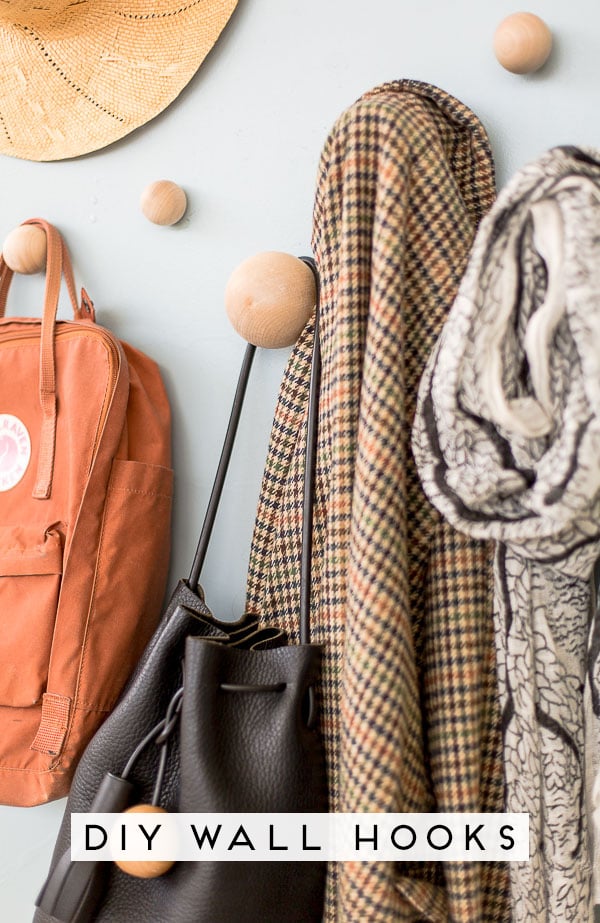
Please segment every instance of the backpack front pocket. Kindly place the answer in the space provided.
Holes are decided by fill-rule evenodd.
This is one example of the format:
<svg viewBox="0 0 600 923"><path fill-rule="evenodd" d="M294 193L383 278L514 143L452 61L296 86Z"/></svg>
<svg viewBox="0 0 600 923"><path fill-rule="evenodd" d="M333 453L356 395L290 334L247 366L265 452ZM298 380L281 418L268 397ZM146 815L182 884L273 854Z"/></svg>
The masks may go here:
<svg viewBox="0 0 600 923"><path fill-rule="evenodd" d="M46 687L49 660L56 615L62 570L62 545L60 533L53 527L44 530L38 527L9 526L0 528L0 706L27 707L39 702Z"/></svg>

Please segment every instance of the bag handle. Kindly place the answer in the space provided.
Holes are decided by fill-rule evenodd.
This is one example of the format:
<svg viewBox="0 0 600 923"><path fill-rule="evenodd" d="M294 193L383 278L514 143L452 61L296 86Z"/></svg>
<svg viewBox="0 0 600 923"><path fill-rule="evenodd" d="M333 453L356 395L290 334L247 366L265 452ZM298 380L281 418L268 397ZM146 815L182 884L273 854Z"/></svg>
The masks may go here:
<svg viewBox="0 0 600 923"><path fill-rule="evenodd" d="M27 225L35 225L45 231L48 241L46 269L46 281L45 304L50 294L55 297L57 306L60 289L61 275L64 274L71 303L73 307L73 315L75 319L80 318L80 309L78 303L71 261L65 244L57 229L41 218L34 218L22 222L22 226ZM9 290L14 274L5 262L3 257L0 253L0 318L5 316L6 304ZM51 254L50 241L52 235L55 245L57 236L60 240L60 249ZM51 261L59 255L61 266L51 266ZM56 291L48 292L48 284L51 279Z"/></svg>
<svg viewBox="0 0 600 923"><path fill-rule="evenodd" d="M316 291L315 326L309 393L309 399L303 494L303 510L299 615L300 619L300 644L310 644L310 610L312 553L313 508L315 482L320 376L321 366L319 332L320 285L317 264L312 257L300 257L314 275ZM227 429L197 548L187 585L193 590L197 587L206 555L231 457L249 377L257 346L248 343L244 356Z"/></svg>
<svg viewBox="0 0 600 923"><path fill-rule="evenodd" d="M48 499L51 493L55 451L57 413L55 356L54 349L55 324L62 277L64 273L75 317L80 316L70 258L61 235L54 226L42 219L34 218L22 223L38 226L45 232L47 239L46 280L41 330L40 351L39 393L42 412L42 421L37 472L32 496L37 499ZM9 289L14 274L0 255L0 318L4 316Z"/></svg>

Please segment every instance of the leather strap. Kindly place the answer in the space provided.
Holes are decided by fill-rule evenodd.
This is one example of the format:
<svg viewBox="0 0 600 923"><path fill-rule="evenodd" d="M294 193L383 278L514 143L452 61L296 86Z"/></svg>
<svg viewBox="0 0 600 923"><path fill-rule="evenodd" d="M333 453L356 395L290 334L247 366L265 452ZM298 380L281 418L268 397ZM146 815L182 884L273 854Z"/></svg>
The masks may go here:
<svg viewBox="0 0 600 923"><path fill-rule="evenodd" d="M55 358L54 349L55 324L62 278L64 274L75 317L80 316L70 258L61 236L56 228L42 219L34 218L22 223L39 226L46 233L47 241L46 280L41 330L40 353L39 392L42 416L37 473L32 496L37 499L47 499L51 494L55 451L57 414ZM0 255L0 317L4 316L7 298L13 274Z"/></svg>
<svg viewBox="0 0 600 923"><path fill-rule="evenodd" d="M299 637L301 643L308 644L310 639L310 616L314 501L315 487L319 400L321 365L319 317L320 301L320 281L316 262L311 258L302 258L313 273L315 283L316 295L314 334L309 391L309 398L303 493L303 512L300 595L299 614Z"/></svg>
<svg viewBox="0 0 600 923"><path fill-rule="evenodd" d="M303 512L300 599L299 609L300 619L300 644L310 644L310 612L313 509L315 478L320 378L319 308L320 304L320 290L318 270L312 257L301 257L302 261L308 265L314 275L316 290L315 326L309 394L307 436L303 493ZM256 349L254 345L248 344L245 352L226 433L196 552L188 581L190 588L194 591L198 585L214 524L235 440L246 390Z"/></svg>
<svg viewBox="0 0 600 923"><path fill-rule="evenodd" d="M231 457L249 377L256 349L255 345L247 344L235 394L229 421L214 481L209 500L188 582L189 587L195 592L199 582L201 572L208 548L225 480Z"/></svg>

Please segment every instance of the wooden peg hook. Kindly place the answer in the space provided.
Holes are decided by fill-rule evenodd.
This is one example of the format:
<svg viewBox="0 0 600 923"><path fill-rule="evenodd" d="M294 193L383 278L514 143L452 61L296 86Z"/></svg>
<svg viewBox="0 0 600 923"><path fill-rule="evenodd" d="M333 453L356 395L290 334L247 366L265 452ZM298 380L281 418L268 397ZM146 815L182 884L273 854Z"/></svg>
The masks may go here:
<svg viewBox="0 0 600 923"><path fill-rule="evenodd" d="M141 210L146 218L153 223L164 226L171 226L179 222L185 213L187 206L187 198L183 189L173 181L167 180L158 180L148 185L144 190L141 196L140 203Z"/></svg>
<svg viewBox="0 0 600 923"><path fill-rule="evenodd" d="M499 24L494 37L494 50L499 63L510 72L517 74L525 74L534 72L541 68L549 57L552 47L552 34L545 22L535 14L527 12L518 12L507 17Z"/></svg>
<svg viewBox="0 0 600 923"><path fill-rule="evenodd" d="M7 266L15 272L25 274L33 274L41 271L46 267L47 245L46 233L39 227L35 225L21 225L9 233L4 242L2 249L2 253Z"/></svg>
<svg viewBox="0 0 600 923"><path fill-rule="evenodd" d="M239 264L230 277L225 290L225 304L227 313L233 327L247 342L260 347L279 348L293 345L313 312L316 301L316 293L314 277L310 268L301 260L287 253L267 251L255 255Z"/></svg>

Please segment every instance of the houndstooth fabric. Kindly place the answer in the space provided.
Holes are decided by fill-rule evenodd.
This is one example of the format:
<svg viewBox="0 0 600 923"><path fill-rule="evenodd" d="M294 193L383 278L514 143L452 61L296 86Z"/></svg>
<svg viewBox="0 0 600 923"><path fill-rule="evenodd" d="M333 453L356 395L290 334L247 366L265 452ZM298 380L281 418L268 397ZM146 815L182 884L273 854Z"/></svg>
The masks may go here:
<svg viewBox="0 0 600 923"><path fill-rule="evenodd" d="M422 380L413 448L428 497L453 525L477 538L497 538L495 612L508 810L530 812L530 862L511 864L514 923L587 923L592 917L592 858L589 851L586 803L586 757L589 807L600 806L594 787L600 737L599 624L592 612L591 575L600 547L600 152L558 147L517 173L480 227L466 275L436 351ZM589 829L598 860L598 829Z"/></svg>
<svg viewBox="0 0 600 923"><path fill-rule="evenodd" d="M502 781L491 607L491 563L488 548L454 531L425 500L410 453L409 441L419 379L459 284L476 225L494 198L493 164L483 126L465 106L436 88L412 80L383 85L360 99L338 119L322 152L314 214L313 248L322 279L321 335L323 359L316 486L312 610L313 639L326 647L321 698L333 811L501 811ZM248 607L297 634L303 456L313 326L307 326L292 353L281 386L258 511L249 568ZM406 921L489 923L508 919L506 871L501 864L382 863L332 865L328 882L326 921Z"/></svg>

